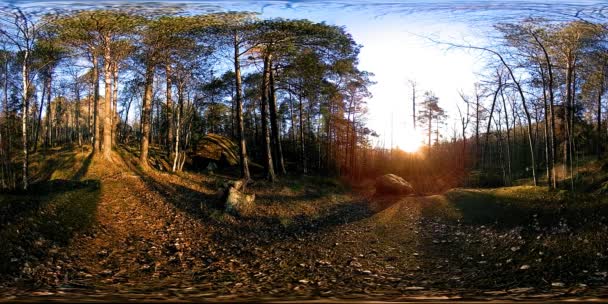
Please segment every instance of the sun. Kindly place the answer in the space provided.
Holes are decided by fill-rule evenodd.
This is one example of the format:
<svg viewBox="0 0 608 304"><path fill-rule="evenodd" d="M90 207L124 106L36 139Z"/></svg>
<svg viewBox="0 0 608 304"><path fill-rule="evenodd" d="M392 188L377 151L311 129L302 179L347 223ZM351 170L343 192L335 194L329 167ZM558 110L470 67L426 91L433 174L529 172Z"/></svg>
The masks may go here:
<svg viewBox="0 0 608 304"><path fill-rule="evenodd" d="M418 152L422 145L423 145L422 141L422 137L417 133L413 131L407 131L400 134L395 134L394 141L395 139L395 147L405 152L412 153Z"/></svg>

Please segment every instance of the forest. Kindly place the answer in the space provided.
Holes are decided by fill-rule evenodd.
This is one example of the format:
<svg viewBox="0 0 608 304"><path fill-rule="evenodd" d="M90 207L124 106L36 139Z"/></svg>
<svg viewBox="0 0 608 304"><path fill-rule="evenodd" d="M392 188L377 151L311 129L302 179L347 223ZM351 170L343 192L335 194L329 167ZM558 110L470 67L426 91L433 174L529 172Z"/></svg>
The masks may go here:
<svg viewBox="0 0 608 304"><path fill-rule="evenodd" d="M48 10L0 3L0 248L0 300L191 300L361 299L400 300L534 299L541 294L552 300L602 298L608 296L608 145L607 98L608 74L608 22L572 15L558 19L525 17L509 22L493 22L486 45L424 36L429 43L449 51L459 50L476 57L483 66L474 83L458 92L460 100L440 100L434 89L413 79L402 83L400 99L412 112L394 114L407 120L406 131L420 135L412 150L378 144L383 134L368 125L372 89L377 83L373 70L360 68L361 46L344 26L295 18L264 18L250 11L191 12L162 8L142 9L136 6Z"/></svg>

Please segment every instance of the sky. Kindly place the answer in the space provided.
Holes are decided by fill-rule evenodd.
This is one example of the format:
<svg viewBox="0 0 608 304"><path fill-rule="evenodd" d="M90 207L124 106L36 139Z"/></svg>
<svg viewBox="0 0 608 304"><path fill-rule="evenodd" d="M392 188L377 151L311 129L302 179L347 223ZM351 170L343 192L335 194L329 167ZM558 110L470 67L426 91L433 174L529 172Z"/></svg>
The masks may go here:
<svg viewBox="0 0 608 304"><path fill-rule="evenodd" d="M393 13L378 15L374 8L354 9L345 11L341 8L315 9L289 8L273 6L260 11L263 17L305 18L345 27L357 43L362 45L360 56L360 69L372 72L376 83L370 89L373 96L368 102L367 126L378 133L380 137L374 141L375 145L388 148L411 146L413 141L420 142L424 137L412 128L412 90L408 80L416 81L416 101L422 100L424 92L428 90L433 91L438 98L440 105L451 115L448 119L448 127L453 127L456 111L456 104L460 102L459 90L471 91L476 80L475 73L479 72L479 54L473 54L439 45L430 41L426 36L446 41L470 41L475 38L471 25L438 13L409 13L405 14Z"/></svg>
<svg viewBox="0 0 608 304"><path fill-rule="evenodd" d="M417 100L422 100L425 91L432 90L439 99L439 103L447 112L449 116L443 135L447 137L451 135L457 119L457 104L462 104L458 91L471 92L485 63L480 53L457 49L450 49L432 42L424 37L432 37L437 40L459 43L465 41L470 44L481 45L488 44L485 39L492 24L498 21L511 21L528 16L547 16L557 18L578 13L591 18L604 18L603 13L608 7L606 2L585 0L571 1L558 0L548 1L515 0L507 1L481 0L441 0L427 1L405 0L354 0L348 1L322 0L208 1L182 1L178 0L157 2L137 0L128 2L144 8L160 6L175 6L198 10L218 11L243 10L259 12L262 18L280 17L287 18L303 18L344 27L362 47L360 55L360 69L373 72L376 84L369 89L373 95L368 101L367 125L382 136L373 144L386 147L403 146L420 137L412 128L411 91L408 80L414 80L417 84ZM8 0L0 3L24 6L47 8L80 5L86 6L95 5L120 6L127 3L118 1L42 1Z"/></svg>
<svg viewBox="0 0 608 304"><path fill-rule="evenodd" d="M460 132L457 104L465 108L459 93L472 94L474 84L484 77L479 75L486 65L487 57L478 52L446 47L431 41L428 37L441 41L486 46L494 22L512 21L527 16L558 16L581 10L595 14L608 5L602 2L586 1L481 1L453 0L449 1L370 1L363 5L364 1L354 1L351 6L345 6L340 2L330 2L326 5L300 1L283 1L291 5L268 5L259 10L263 17L305 18L345 27L357 43L362 45L360 56L360 69L374 73L376 84L370 88L373 96L368 102L367 126L381 135L374 144L385 148L412 146L412 141L423 142L425 137L412 128L412 91L408 80L416 81L416 101L422 100L425 91L432 91L439 99L439 105L447 111L448 117L442 136L446 138L452 136L454 128Z"/></svg>

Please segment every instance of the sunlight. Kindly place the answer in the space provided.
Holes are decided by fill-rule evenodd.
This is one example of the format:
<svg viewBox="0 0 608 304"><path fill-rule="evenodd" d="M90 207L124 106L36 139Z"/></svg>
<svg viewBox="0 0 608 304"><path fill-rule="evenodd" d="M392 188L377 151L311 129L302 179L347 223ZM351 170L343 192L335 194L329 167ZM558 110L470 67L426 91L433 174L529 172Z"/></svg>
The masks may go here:
<svg viewBox="0 0 608 304"><path fill-rule="evenodd" d="M423 137L415 131L406 131L405 133L396 135L394 139L396 148L397 148L405 152L412 153L418 152L418 151L423 144Z"/></svg>

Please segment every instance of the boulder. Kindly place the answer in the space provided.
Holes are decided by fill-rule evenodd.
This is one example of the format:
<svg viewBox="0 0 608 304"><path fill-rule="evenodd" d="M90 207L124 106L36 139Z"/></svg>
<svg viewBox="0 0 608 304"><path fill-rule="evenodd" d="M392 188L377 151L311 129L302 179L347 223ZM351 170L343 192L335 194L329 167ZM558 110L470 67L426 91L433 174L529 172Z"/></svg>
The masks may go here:
<svg viewBox="0 0 608 304"><path fill-rule="evenodd" d="M377 178L375 185L377 195L392 194L410 194L415 192L411 184L402 178L394 174L387 174Z"/></svg>
<svg viewBox="0 0 608 304"><path fill-rule="evenodd" d="M248 213L254 207L255 194L248 195L233 187L228 188L228 194L225 203L225 211L234 215L242 215Z"/></svg>
<svg viewBox="0 0 608 304"><path fill-rule="evenodd" d="M225 163L231 166L233 166L239 163L238 148L235 142L227 137L210 133L201 138L194 147L193 155L209 161L213 161L217 163Z"/></svg>
<svg viewBox="0 0 608 304"><path fill-rule="evenodd" d="M234 215L241 215L246 213L250 211L253 207L255 198L255 194L248 195L243 192L245 183L243 180L239 180L235 181L231 181L224 184L223 188L218 191L218 196L225 211Z"/></svg>

